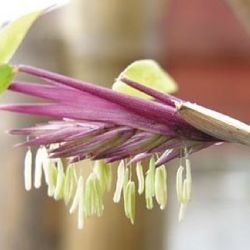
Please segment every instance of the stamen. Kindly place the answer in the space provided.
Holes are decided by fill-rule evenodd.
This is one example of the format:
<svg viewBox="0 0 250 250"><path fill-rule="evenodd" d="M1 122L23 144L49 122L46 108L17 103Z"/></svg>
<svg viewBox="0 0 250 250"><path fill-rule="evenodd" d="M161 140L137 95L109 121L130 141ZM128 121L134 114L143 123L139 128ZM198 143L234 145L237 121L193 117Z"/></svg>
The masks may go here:
<svg viewBox="0 0 250 250"><path fill-rule="evenodd" d="M187 179L185 179L183 183L183 188L182 199L182 203L188 203L190 200L189 186L190 186Z"/></svg>
<svg viewBox="0 0 250 250"><path fill-rule="evenodd" d="M95 173L92 172L89 176L86 182L85 197L85 210L86 216L88 216L96 214L98 217L102 215L104 209L103 200L103 193L101 187L101 186Z"/></svg>
<svg viewBox="0 0 250 250"><path fill-rule="evenodd" d="M109 191L111 190L112 184L112 178L113 180L112 175L112 166L109 164L105 163L105 167L106 179L106 190Z"/></svg>
<svg viewBox="0 0 250 250"><path fill-rule="evenodd" d="M39 147L36 154L35 163L35 167L34 172L35 170L34 177L34 187L37 189L41 187L42 180L42 176L43 160L43 150L40 146L40 149Z"/></svg>
<svg viewBox="0 0 250 250"><path fill-rule="evenodd" d="M48 158L44 160L43 168L45 177L45 181L48 187L48 196L52 197L54 194L55 188L57 177L57 169L54 163L51 159Z"/></svg>
<svg viewBox="0 0 250 250"><path fill-rule="evenodd" d="M103 191L103 193L110 190L112 182L112 170L110 165L105 163L103 160L97 160L99 161L95 161L94 171L96 174L101 186L101 188Z"/></svg>
<svg viewBox="0 0 250 250"><path fill-rule="evenodd" d="M188 201L192 200L191 199L192 193L192 182L191 167L190 160L188 159L186 159L186 173L187 191Z"/></svg>
<svg viewBox="0 0 250 250"><path fill-rule="evenodd" d="M67 168L65 176L64 187L64 193L63 195L65 204L67 205L71 199L73 195L75 188L75 187L77 183L77 179L75 170L75 166L74 164L70 164Z"/></svg>
<svg viewBox="0 0 250 250"><path fill-rule="evenodd" d="M64 171L63 164L60 158L59 160L58 158L57 163L57 176L55 188L54 194L54 198L55 200L59 200L63 198L64 190L64 186L65 176Z"/></svg>
<svg viewBox="0 0 250 250"><path fill-rule="evenodd" d="M82 195L83 185L83 178L84 177L80 176L77 183L77 186L74 198L71 206L69 210L70 215L71 214L76 210L80 200L80 196Z"/></svg>
<svg viewBox="0 0 250 250"><path fill-rule="evenodd" d="M84 220L85 216L84 211L84 181L82 176L80 176L79 181L79 193L78 210L78 229L83 229L84 225Z"/></svg>
<svg viewBox="0 0 250 250"><path fill-rule="evenodd" d="M144 192L144 179L143 168L141 162L137 162L136 167L136 171L138 182L138 193L141 194Z"/></svg>
<svg viewBox="0 0 250 250"><path fill-rule="evenodd" d="M25 189L26 191L30 191L32 187L32 153L30 148L28 148L28 149L25 156L24 165L24 179Z"/></svg>
<svg viewBox="0 0 250 250"><path fill-rule="evenodd" d="M124 209L126 217L129 219L132 224L134 224L135 214L135 183L133 181L129 180L124 190Z"/></svg>
<svg viewBox="0 0 250 250"><path fill-rule="evenodd" d="M120 161L117 171L117 179L115 192L113 197L113 201L116 203L118 203L120 201L121 197L121 193L123 188L124 180L125 169L125 165L124 161Z"/></svg>
<svg viewBox="0 0 250 250"><path fill-rule="evenodd" d="M130 179L131 175L130 172L131 172L129 168L127 167L126 167L124 175L123 190L124 191L126 187L129 180L131 180L131 177Z"/></svg>
<svg viewBox="0 0 250 250"><path fill-rule="evenodd" d="M182 166L180 166L177 171L176 178L176 188L177 198L179 203L182 203L183 197L182 199L183 191L183 175L184 167Z"/></svg>
<svg viewBox="0 0 250 250"><path fill-rule="evenodd" d="M160 208L162 211L165 207L167 203L167 172L165 166L161 166L157 168L156 167L155 176L155 194L156 200L160 206Z"/></svg>
<svg viewBox="0 0 250 250"><path fill-rule="evenodd" d="M48 158L48 153L46 147L45 146L41 146L40 149L41 153L42 165L44 165L46 161L49 157Z"/></svg>
<svg viewBox="0 0 250 250"><path fill-rule="evenodd" d="M153 198L155 195L155 161L154 157L151 157L149 165L149 168L146 174L145 185L145 193L146 205L147 209L152 209L153 207Z"/></svg>
<svg viewBox="0 0 250 250"><path fill-rule="evenodd" d="M187 204L186 203L182 203L180 206L179 211L178 220L180 223L183 219L185 215L186 209Z"/></svg>
<svg viewBox="0 0 250 250"><path fill-rule="evenodd" d="M127 201L127 195L126 190L127 192L127 186L129 182L130 180L131 182L130 175L130 169L127 167L126 167L124 175L123 187L122 191L123 189L123 196L124 210L126 217L128 217L129 211L128 212Z"/></svg>
<svg viewBox="0 0 250 250"><path fill-rule="evenodd" d="M96 195L96 213L99 218L103 213L104 208L103 199L103 193L101 188L100 183L96 177L94 184L96 185L94 185L96 194L95 197Z"/></svg>
<svg viewBox="0 0 250 250"><path fill-rule="evenodd" d="M90 176L89 176L86 182L85 191L85 214L86 216L90 216L92 212L91 209L93 201L92 188L91 189L92 182L90 180Z"/></svg>
<svg viewBox="0 0 250 250"><path fill-rule="evenodd" d="M190 161L188 158L188 151L186 147L184 149L184 153L185 173L185 178L183 181L183 175L184 167L182 166L180 166L177 172L176 179L176 187L177 197L180 205L179 216L179 221L181 221L183 219L187 204L191 199L191 188L192 184L191 167ZM180 162L183 162L183 158L182 159L181 157Z"/></svg>

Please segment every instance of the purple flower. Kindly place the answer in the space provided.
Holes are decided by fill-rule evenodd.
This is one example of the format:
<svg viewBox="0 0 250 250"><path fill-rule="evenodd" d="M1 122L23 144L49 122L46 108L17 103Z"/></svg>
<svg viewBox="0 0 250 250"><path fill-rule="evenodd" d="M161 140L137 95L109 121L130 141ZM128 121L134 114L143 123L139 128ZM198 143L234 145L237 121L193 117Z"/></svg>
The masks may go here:
<svg viewBox="0 0 250 250"><path fill-rule="evenodd" d="M14 80L9 87L9 90L42 98L50 102L39 104L24 104L4 105L0 106L0 110L5 110L30 114L48 116L52 117L57 120L50 122L46 125L38 125L34 127L10 130L10 134L24 134L31 139L19 145L27 146L36 145L48 145L56 143L60 144L57 148L49 151L49 156L65 158L72 162L82 158L103 159L109 162L127 158L137 159L143 155L163 154L164 158L159 158L157 165L165 164L170 159L178 157L181 148L188 147L190 151L196 151L221 140L202 132L185 122L177 111L175 105L182 102L181 100L169 95L163 94L127 79L122 79L128 84L152 96L155 100L150 101L116 92L112 90L29 66L20 65L18 70L38 77L49 82L46 84L28 83ZM165 156L168 151L168 157Z"/></svg>
<svg viewBox="0 0 250 250"><path fill-rule="evenodd" d="M116 193L113 201L117 202L123 189L126 216L134 223L135 184L128 176L128 165L136 164L136 170L141 194L144 186L144 180L143 171L140 164L143 159L150 159L150 166L145 178L145 192L147 208L152 208L153 202L152 198L155 197L161 208L165 207L167 201L166 178L165 168L157 168L175 158L180 158L180 167L177 173L177 196L181 206L180 219L183 215L183 209L191 197L191 175L188 155L215 144L225 142L237 142L250 145L249 126L233 119L167 94L162 93L126 78L120 79L126 84L151 96L153 100L147 100L114 91L109 89L30 66L21 65L16 68L18 72L26 73L37 77L47 82L47 84L22 82L16 80L11 83L8 90L41 98L49 102L38 104L13 104L1 105L0 109L10 111L36 115L48 116L54 119L46 124L40 124L27 128L11 129L10 134L24 135L29 139L18 145L29 147L25 160L26 170L26 190L31 189L31 171L32 157L30 150L30 146L39 146L36 159L36 168L37 178L35 187L39 187L43 167L46 182L49 188L48 195L69 200L73 196L69 194L74 188L71 169L72 164L76 164L84 159L91 159L97 163L86 183L85 208L80 205L83 193L83 176L74 179L77 189L70 212L74 211L78 205L79 213L79 227L82 228L82 217L94 214L100 215L103 209L102 202L102 193L108 187L109 177L109 163L121 160L118 170ZM61 159L69 165L65 175ZM92 197L97 197L95 205L90 205ZM56 177L53 182L53 172ZM185 179L183 176L185 170Z"/></svg>

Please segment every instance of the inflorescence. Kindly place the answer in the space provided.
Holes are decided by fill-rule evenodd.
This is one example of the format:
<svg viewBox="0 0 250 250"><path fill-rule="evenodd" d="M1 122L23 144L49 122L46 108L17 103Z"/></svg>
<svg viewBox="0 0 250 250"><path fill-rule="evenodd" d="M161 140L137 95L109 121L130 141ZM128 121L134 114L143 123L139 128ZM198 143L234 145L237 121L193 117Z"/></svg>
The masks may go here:
<svg viewBox="0 0 250 250"><path fill-rule="evenodd" d="M156 200L161 210L166 207L168 196L166 163L175 158L179 159L179 166L176 176L176 189L179 206L179 221L183 218L186 206L191 199L191 187L192 181L189 155L215 144L226 142L234 142L250 145L250 127L246 124L216 112L169 95L127 78L121 74L120 80L127 85L147 95L151 99L146 99L126 94L44 70L29 66L21 65L10 69L14 72L22 72L46 81L42 84L12 80L8 90L45 99L48 103L14 104L0 105L1 110L53 117L52 121L27 128L11 129L10 134L27 136L28 140L18 145L28 147L24 165L25 189L30 190L33 186L38 189L41 185L43 175L47 186L48 195L56 200L63 200L68 207L70 214L78 210L78 227L83 228L85 218L94 215L101 216L104 209L104 195L106 191L110 191L112 186L112 178L113 162L117 162L117 175L113 200L116 204L123 199L125 215L133 224L135 220L135 212L136 194L144 195L147 209L152 209ZM83 171L86 160L91 160L93 165L91 172L88 176L83 175ZM142 163L146 159L148 163L148 168L145 172ZM36 156L32 157L32 148L37 148Z"/></svg>

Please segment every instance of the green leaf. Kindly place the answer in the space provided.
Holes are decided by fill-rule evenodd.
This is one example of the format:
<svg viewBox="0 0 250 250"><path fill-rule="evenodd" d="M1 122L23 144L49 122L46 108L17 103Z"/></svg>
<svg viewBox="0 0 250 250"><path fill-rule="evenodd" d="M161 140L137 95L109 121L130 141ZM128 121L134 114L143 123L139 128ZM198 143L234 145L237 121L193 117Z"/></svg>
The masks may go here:
<svg viewBox="0 0 250 250"><path fill-rule="evenodd" d="M138 60L129 65L120 75L113 85L112 88L113 90L146 99L150 99L151 97L127 85L119 79L124 76L130 79L138 82L146 86L154 89L161 92L166 93L172 93L177 91L177 84L170 75L166 72L161 67L158 63L153 60L146 59L148 60Z"/></svg>
<svg viewBox="0 0 250 250"><path fill-rule="evenodd" d="M0 64L0 94L4 92L7 89L16 73L15 68L14 68L10 65L6 64L2 64L1 66Z"/></svg>
<svg viewBox="0 0 250 250"><path fill-rule="evenodd" d="M0 31L0 63L7 63L11 58L21 43L26 34L33 23L38 17L42 12L43 11L35 11L19 18L6 26L1 30Z"/></svg>

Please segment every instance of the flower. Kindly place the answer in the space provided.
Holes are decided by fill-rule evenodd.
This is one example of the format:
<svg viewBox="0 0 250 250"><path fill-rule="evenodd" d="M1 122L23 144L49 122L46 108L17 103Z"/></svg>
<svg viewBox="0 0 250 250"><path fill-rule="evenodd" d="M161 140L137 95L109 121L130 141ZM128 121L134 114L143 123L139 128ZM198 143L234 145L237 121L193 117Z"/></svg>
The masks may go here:
<svg viewBox="0 0 250 250"><path fill-rule="evenodd" d="M28 146L25 162L24 174L26 190L30 190L32 185L32 158L31 147L38 147L35 159L34 187L39 189L43 173L48 187L48 195L58 200L64 199L65 203L70 205L70 214L78 209L78 227L83 228L85 218L95 214L99 217L104 211L103 198L104 192L109 191L111 187L112 175L111 162L119 161L116 186L113 199L115 203L119 202L123 193L125 215L134 223L135 217L135 211L136 191L140 194L145 193L146 207L152 210L154 203L154 197L161 209L165 209L167 202L167 171L164 165L172 159L179 158L179 167L176 177L176 189L178 201L180 205L179 221L182 219L186 205L191 200L191 185L192 181L189 155L212 145L225 142L237 142L249 145L250 141L249 137L250 131L249 126L226 116L161 92L129 79L124 76L120 76L120 80L126 84L150 96L152 100L147 100L85 82L30 66L21 65L13 68L18 72L26 73L45 80L48 84L31 83L13 80L8 90L45 99L49 103L35 104L9 104L0 106L0 110L4 110L29 114L53 117L55 120L27 128L10 129L10 134L25 135L28 139L17 146ZM81 173L81 161L86 159L93 161L93 169L86 181ZM149 159L149 167L144 176L141 160ZM132 174L132 166L135 166L138 186L138 191Z"/></svg>

